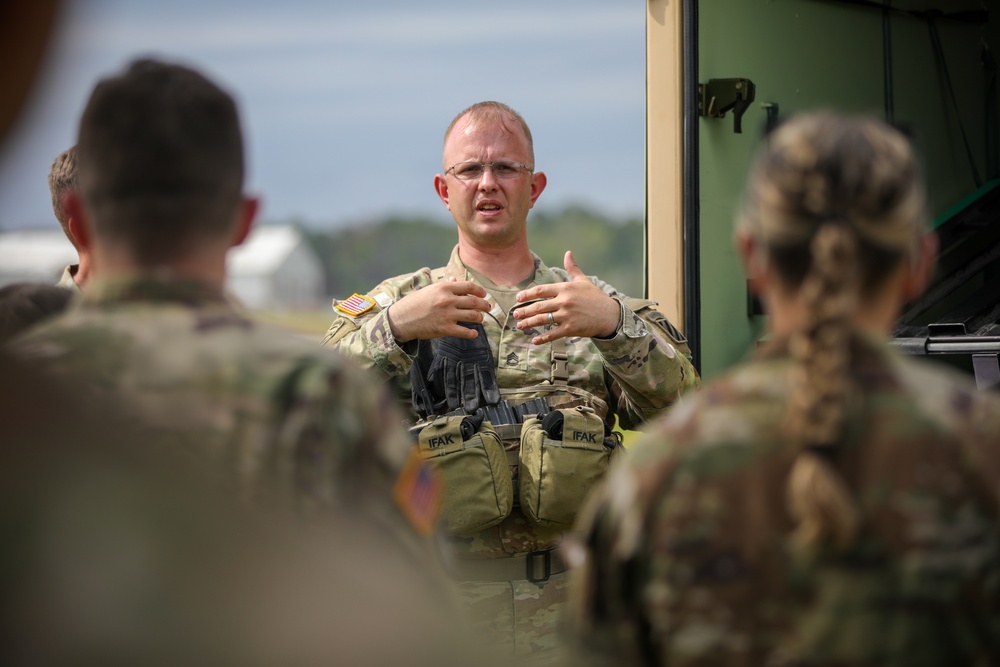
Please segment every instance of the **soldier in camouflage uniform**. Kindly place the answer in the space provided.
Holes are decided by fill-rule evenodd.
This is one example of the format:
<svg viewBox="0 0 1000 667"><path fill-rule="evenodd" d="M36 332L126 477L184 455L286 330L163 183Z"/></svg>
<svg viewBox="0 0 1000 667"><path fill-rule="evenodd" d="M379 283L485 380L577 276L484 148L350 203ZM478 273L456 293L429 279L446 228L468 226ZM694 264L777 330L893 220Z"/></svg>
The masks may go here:
<svg viewBox="0 0 1000 667"><path fill-rule="evenodd" d="M250 230L258 202L243 195L243 144L236 106L231 97L195 70L146 59L97 85L83 114L79 139L80 185L65 198L93 253L95 278L71 310L13 344L17 354L72 381L76 390L123 402L152 440L174 442L203 461L218 462L240 494L255 503L321 509L345 502L396 529L404 543L422 552L429 547L417 533L433 531L439 485L412 453L392 397L350 360L243 317L228 304L223 295L226 250L242 241Z"/></svg>
<svg viewBox="0 0 1000 667"><path fill-rule="evenodd" d="M111 422L105 415L129 409L120 400L109 404L72 391L0 347L0 529L4 537L0 542L0 664L57 667L105 665L176 666L180 665L303 666L337 665L459 667L492 665L471 652L476 638L460 631L462 618L439 578L383 528L351 507L333 507L319 515L272 511L262 514L240 502L169 438L161 442L154 433Z"/></svg>
<svg viewBox="0 0 1000 667"><path fill-rule="evenodd" d="M492 354L500 396L514 404L542 396L551 407L588 406L607 422L630 429L661 413L698 382L686 341L656 308L655 301L629 298L601 280L586 276L567 251L563 268L549 268L528 248L527 215L546 185L545 173L536 172L530 131L521 116L505 105L484 101L459 113L444 134L443 173L435 176L435 190L458 223L458 243L445 267L389 278L367 293L334 302L337 316L323 341L405 388L419 341L449 336L471 339L478 334L457 322L481 323ZM453 572L470 606L470 615L492 630L503 650L516 659L550 660L558 643L555 631L566 599L566 568L556 548L564 529L531 524L515 503L512 513L499 524L473 535L450 536ZM519 436L515 432L503 444L516 462ZM582 498L583 488L571 490Z"/></svg>
<svg viewBox="0 0 1000 667"><path fill-rule="evenodd" d="M876 120L817 113L788 121L768 139L749 181L736 238L749 278L768 308L771 340L755 352L753 360L729 372L654 426L590 498L573 535L582 555L571 613L579 656L594 664L695 665L1000 665L1000 399L977 391L966 376L897 354L885 341L903 302L921 292L931 273L937 242L925 230L927 214L919 165L905 136Z"/></svg>

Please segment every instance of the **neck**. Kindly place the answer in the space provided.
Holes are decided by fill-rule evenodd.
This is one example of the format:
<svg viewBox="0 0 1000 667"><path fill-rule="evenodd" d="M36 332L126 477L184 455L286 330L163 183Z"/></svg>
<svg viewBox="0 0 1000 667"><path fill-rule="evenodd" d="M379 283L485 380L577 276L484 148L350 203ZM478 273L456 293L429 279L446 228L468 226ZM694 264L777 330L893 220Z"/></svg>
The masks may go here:
<svg viewBox="0 0 1000 667"><path fill-rule="evenodd" d="M516 285L534 271L534 260L525 239L511 246L500 248L484 247L459 239L459 255L463 263L469 268L485 276L498 285Z"/></svg>
<svg viewBox="0 0 1000 667"><path fill-rule="evenodd" d="M903 304L898 292L892 289L884 289L873 295L868 295L855 309L850 318L851 324L857 329L872 332L882 336L890 335L895 325ZM781 337L789 336L803 325L803 309L796 295L771 293L765 300L765 307L768 313L768 328L772 334Z"/></svg>
<svg viewBox="0 0 1000 667"><path fill-rule="evenodd" d="M112 248L103 248L95 247L93 255L94 274L102 277L113 277L124 278L155 275L168 276L172 279L193 280L212 286L220 290L224 289L226 275L225 268L225 253L200 252L154 263L137 261L130 253L118 251Z"/></svg>

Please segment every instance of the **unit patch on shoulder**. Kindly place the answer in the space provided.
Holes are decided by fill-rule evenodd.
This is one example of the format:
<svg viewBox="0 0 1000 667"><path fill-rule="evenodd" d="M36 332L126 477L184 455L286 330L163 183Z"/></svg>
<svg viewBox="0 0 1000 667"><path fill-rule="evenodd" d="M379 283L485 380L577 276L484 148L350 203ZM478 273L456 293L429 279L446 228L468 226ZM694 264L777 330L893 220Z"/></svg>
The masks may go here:
<svg viewBox="0 0 1000 667"><path fill-rule="evenodd" d="M393 496L399 508L418 532L423 535L430 535L435 529L439 516L443 500L443 485L437 473L425 461L415 446L394 485Z"/></svg>
<svg viewBox="0 0 1000 667"><path fill-rule="evenodd" d="M366 312L375 306L375 301L368 297L355 292L351 297L337 303L334 307L338 310L352 316L358 316Z"/></svg>

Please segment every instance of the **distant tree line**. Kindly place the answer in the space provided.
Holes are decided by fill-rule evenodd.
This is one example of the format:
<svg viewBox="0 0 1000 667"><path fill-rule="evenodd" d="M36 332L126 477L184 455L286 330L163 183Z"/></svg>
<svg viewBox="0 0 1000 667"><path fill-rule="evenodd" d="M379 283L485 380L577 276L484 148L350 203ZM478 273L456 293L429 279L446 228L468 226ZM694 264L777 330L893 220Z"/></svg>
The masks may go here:
<svg viewBox="0 0 1000 667"><path fill-rule="evenodd" d="M379 222L328 232L306 228L304 232L327 269L327 294L343 298L355 292L363 293L384 279L421 268L444 266L457 239L454 222L423 217L406 218L393 217ZM528 220L531 247L547 265L562 267L564 250L572 250L577 261L588 275L596 275L629 295L642 296L644 270L643 251L643 224L640 218L613 219L579 206L572 206L556 211L534 210Z"/></svg>

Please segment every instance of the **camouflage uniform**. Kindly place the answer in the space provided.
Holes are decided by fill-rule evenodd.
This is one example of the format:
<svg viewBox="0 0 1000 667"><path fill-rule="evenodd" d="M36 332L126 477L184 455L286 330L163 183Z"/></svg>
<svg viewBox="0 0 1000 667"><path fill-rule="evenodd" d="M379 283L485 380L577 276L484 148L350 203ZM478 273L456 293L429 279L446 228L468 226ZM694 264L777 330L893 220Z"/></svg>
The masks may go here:
<svg viewBox="0 0 1000 667"><path fill-rule="evenodd" d="M149 437L108 422L107 415L128 409L121 401L90 401L0 348L0 422L4 426L0 447L0 611L0 650L4 664L67 667L90 665L238 665L248 667L283 665L361 665L457 667L492 665L469 651L476 638L466 632L450 591L421 563L399 547L397 540L350 508L333 508L316 517L253 512L199 470L201 462Z"/></svg>
<svg viewBox="0 0 1000 667"><path fill-rule="evenodd" d="M785 503L786 479L799 451L782 433L788 396L789 360L785 343L777 341L759 352L756 361L728 373L654 426L589 499L574 533L589 550L586 566L576 571L571 609L580 656L596 664L749 665L1000 665L1000 398L979 392L955 372L902 356L879 341L857 336L852 342L852 383L845 434L831 459L854 495L863 523L859 540L845 552L823 549L813 561L792 556L789 538L794 525Z"/></svg>
<svg viewBox="0 0 1000 667"><path fill-rule="evenodd" d="M78 284L75 282L74 277L78 269L79 265L68 265L64 270L59 280L56 284L57 286L71 289L77 292L81 291Z"/></svg>
<svg viewBox="0 0 1000 667"><path fill-rule="evenodd" d="M539 346L531 343L538 330L517 330L516 320L502 309L491 294L486 297L492 307L483 324L497 365L497 378L501 396L515 404L537 396L545 397L550 405L564 407L585 404L612 423L616 415L622 428L631 429L659 414L676 401L682 392L698 385L699 379L691 364L686 341L656 308L656 302L628 298L606 283L592 277L594 283L621 303L622 323L616 335L608 340L574 337ZM551 550L561 542L562 529L540 527L528 521L516 504L513 511L503 522L472 537L449 537L457 578L474 620L490 627L511 655L520 658L558 646L555 630L566 600L566 575L558 553ZM357 317L342 313L332 324L324 341L389 378L399 378L403 399L409 402L408 377L415 348L412 343L400 347L391 334L386 313L387 307L413 290L451 278L478 282L462 263L456 246L446 267L403 275L385 281L367 294L375 305ZM544 550L552 560L548 579L535 584L516 574L527 572L528 560L542 559L544 555L527 556ZM546 267L536 255L533 285L570 281L565 270ZM505 440L505 447L516 455L517 437Z"/></svg>
<svg viewBox="0 0 1000 667"><path fill-rule="evenodd" d="M348 360L239 315L216 290L198 282L132 279L95 282L69 312L44 324L12 344L12 351L63 377L69 377L80 390L126 403L142 423L129 425L149 434L151 439L193 449L199 458L220 462L220 469L249 502L319 510L347 501L394 527L415 548L426 549L408 524L428 528L434 517L434 484L423 481L426 468L412 459L412 449L400 424L401 417L388 392Z"/></svg>

